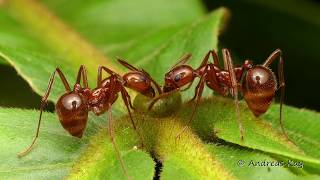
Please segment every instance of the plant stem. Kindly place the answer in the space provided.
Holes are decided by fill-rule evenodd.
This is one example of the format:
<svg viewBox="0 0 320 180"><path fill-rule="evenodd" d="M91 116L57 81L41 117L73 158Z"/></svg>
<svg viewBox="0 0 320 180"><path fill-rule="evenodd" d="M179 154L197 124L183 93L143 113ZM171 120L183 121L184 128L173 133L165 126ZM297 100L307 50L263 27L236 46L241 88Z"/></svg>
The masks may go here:
<svg viewBox="0 0 320 180"><path fill-rule="evenodd" d="M193 177L201 179L234 179L232 175L216 160L201 142L201 140L188 129L178 138L175 136L185 127L180 122L182 121L176 117L158 118L154 118L140 114L135 114L134 118L138 123L138 130L143 134L145 142L145 149L149 152L153 154L164 163L169 162L173 162L193 176ZM110 159L110 154L114 154L107 136L105 136L106 132L101 132L91 141L91 145L89 147L84 153L79 161L75 163L75 165L69 177L71 179L76 179L86 177L99 177L102 164L109 167L111 162L106 162L105 159ZM121 154L125 154L133 150L134 146L138 146L139 142L134 141L137 139L134 131L125 127L130 126L128 117L125 117L116 121L117 125L116 131L116 141L121 150ZM135 171L132 169L128 169L130 175Z"/></svg>

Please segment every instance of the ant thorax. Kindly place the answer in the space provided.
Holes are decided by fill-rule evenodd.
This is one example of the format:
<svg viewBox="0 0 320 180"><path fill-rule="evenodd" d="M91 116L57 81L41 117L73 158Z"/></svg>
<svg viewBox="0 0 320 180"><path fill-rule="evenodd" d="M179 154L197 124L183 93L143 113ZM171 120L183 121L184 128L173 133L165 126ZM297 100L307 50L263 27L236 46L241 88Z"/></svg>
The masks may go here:
<svg viewBox="0 0 320 180"><path fill-rule="evenodd" d="M89 110L93 111L98 116L104 113L109 109L111 103L112 104L117 98L117 93L115 94L110 93L110 88L102 87L101 88L97 88L92 90L91 94L88 99L88 102Z"/></svg>

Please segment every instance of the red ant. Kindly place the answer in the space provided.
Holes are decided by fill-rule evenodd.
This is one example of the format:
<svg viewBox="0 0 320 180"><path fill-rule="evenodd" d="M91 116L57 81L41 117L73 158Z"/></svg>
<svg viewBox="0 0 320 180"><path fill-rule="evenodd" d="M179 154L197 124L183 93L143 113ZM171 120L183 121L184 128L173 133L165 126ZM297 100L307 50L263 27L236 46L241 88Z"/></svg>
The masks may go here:
<svg viewBox="0 0 320 180"><path fill-rule="evenodd" d="M163 88L164 93L153 100L149 107L150 110L154 103L161 98L168 96L174 92L179 91L181 87L188 85L187 89L190 87L196 77L201 78L196 88L195 94L191 101L196 100L195 106L188 124L191 123L203 91L205 84L214 91L224 96L228 95L229 91L234 98L241 140L243 138L243 129L240 117L238 94L238 89L240 89L249 108L253 113L257 117L266 112L271 103L276 91L280 88L281 90L280 103L280 125L285 136L289 139L283 126L282 117L282 109L285 87L283 68L284 62L282 58L282 53L280 49L276 49L267 59L262 65L253 65L252 61L246 59L242 66L234 68L230 53L227 49L222 49L224 65L224 69L220 68L218 56L215 51L209 51L204 58L200 66L196 69L184 64L189 59L184 59L175 64L165 76L165 85ZM279 57L278 71L279 81L279 85L278 87L276 77L273 72L269 69L270 64ZM212 57L213 55L214 63L207 63L211 53ZM186 129L186 126L178 136Z"/></svg>
<svg viewBox="0 0 320 180"><path fill-rule="evenodd" d="M57 113L61 124L65 130L66 130L73 136L80 138L82 137L87 124L88 112L91 111L98 116L103 114L108 110L109 119L108 123L109 129L109 134L115 150L124 172L128 179L131 179L127 172L114 139L111 106L117 100L119 91L121 92L122 98L126 106L134 129L140 138L143 146L143 140L136 127L131 115L130 108L134 109L132 106L130 97L125 87L132 89L146 96L151 97L155 97L155 91L152 85L153 84L159 92L161 90L159 86L150 76L150 75L143 70L139 70L123 60L119 59L118 60L121 64L132 71L121 76L104 66L99 66L98 70L97 87L91 90L88 86L86 67L82 64L78 72L77 79L72 91L69 84L61 70L58 67L53 73L49 81L47 89L44 96L42 98L40 109L40 114L36 134L30 146L17 156L22 157L30 152L38 137L41 122L43 110L47 102L54 80L56 74L58 74L67 92L61 96L58 100L55 107ZM102 80L102 71L106 71L110 76ZM84 88L80 85L81 77Z"/></svg>

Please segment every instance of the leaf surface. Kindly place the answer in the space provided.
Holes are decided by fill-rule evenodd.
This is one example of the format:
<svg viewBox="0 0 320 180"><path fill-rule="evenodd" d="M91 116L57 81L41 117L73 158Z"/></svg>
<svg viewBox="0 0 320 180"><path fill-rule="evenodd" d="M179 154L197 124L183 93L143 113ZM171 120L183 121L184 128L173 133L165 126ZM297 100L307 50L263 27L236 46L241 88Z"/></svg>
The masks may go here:
<svg viewBox="0 0 320 180"><path fill-rule="evenodd" d="M320 163L317 153L310 152L304 150L312 147L317 146L317 139L314 140L313 144L306 143L304 139L313 139L314 134L310 132L309 127L300 126L300 132L304 131L301 139L296 136L289 136L298 146L289 141L281 132L275 128L272 128L272 124L269 123L261 118L255 118L244 102L240 105L241 119L244 130L244 140L241 140L240 135L239 128L237 123L234 103L230 99L219 97L212 98L202 101L198 108L193 124L196 131L205 139L211 139L216 136L228 142L255 149L265 152L287 157L293 159L297 159L304 162L313 164L314 166L319 167ZM299 114L299 110L284 106L286 122L290 122L293 117L298 117L293 114ZM311 120L317 129L318 124L317 120L319 115L316 113L308 112ZM279 109L273 108L269 111L273 113L272 121L277 121L279 117ZM182 119L189 119L191 111L180 111ZM284 126L290 132L293 127L289 126ZM190 108L190 105L186 105L181 109ZM273 123L277 124L280 122L275 122Z"/></svg>

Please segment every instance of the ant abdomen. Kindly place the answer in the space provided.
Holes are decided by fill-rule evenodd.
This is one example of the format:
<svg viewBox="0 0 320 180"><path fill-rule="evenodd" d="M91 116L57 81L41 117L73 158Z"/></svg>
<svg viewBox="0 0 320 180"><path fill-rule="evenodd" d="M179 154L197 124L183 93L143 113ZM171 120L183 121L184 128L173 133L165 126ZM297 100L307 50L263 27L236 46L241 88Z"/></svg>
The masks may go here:
<svg viewBox="0 0 320 180"><path fill-rule="evenodd" d="M277 83L276 78L274 74L270 69L263 66L258 65L248 70L246 75L243 80L242 86L243 94L244 98L253 114L257 117L266 112L272 101L274 96L277 89Z"/></svg>
<svg viewBox="0 0 320 180"><path fill-rule="evenodd" d="M67 93L62 96L59 99L56 104L56 111L59 117L60 122L64 129L65 129L73 136L81 138L83 134L86 127L88 115L88 109L86 103L84 99L80 94L76 93Z"/></svg>

